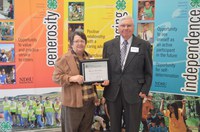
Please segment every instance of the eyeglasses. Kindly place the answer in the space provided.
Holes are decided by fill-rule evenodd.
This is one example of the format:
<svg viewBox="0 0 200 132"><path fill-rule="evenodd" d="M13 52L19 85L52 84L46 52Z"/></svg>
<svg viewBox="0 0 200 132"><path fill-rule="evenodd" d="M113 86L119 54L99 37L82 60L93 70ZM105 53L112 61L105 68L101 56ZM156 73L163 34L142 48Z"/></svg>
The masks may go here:
<svg viewBox="0 0 200 132"><path fill-rule="evenodd" d="M125 28L125 27L129 28L133 26L134 25L129 24L131 25L127 24L129 25L121 24L123 25L119 25L123 28Z"/></svg>
<svg viewBox="0 0 200 132"><path fill-rule="evenodd" d="M76 43L81 43L81 44L85 43L85 40L77 40L72 42L74 43L78 44Z"/></svg>

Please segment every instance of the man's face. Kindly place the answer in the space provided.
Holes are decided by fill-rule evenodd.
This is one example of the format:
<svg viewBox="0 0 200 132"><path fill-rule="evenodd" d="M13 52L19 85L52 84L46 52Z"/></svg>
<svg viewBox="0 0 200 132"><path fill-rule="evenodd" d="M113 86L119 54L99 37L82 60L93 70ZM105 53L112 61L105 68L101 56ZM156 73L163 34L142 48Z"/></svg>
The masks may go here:
<svg viewBox="0 0 200 132"><path fill-rule="evenodd" d="M126 40L128 40L132 35L134 31L133 20L130 18L123 20L122 21L119 25L119 32L122 37Z"/></svg>
<svg viewBox="0 0 200 132"><path fill-rule="evenodd" d="M144 25L143 30L146 31L148 30L148 26L146 25Z"/></svg>

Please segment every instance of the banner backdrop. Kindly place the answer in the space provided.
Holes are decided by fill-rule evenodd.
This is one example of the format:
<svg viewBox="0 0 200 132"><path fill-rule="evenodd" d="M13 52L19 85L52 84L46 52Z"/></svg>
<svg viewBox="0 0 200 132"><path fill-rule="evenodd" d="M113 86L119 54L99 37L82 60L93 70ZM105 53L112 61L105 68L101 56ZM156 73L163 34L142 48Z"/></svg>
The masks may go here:
<svg viewBox="0 0 200 132"><path fill-rule="evenodd" d="M53 87L57 86L52 81L52 72L55 61L62 52L62 33L63 21L61 17L63 14L63 2L60 0L54 4L46 1L36 0L29 0L25 1L21 0L13 1L14 11L14 17L5 19L5 20L1 19L1 28L4 28L6 23L8 28L14 32L9 36L13 38L8 38L2 39L0 44L1 50L6 50L7 60L0 62L0 70L1 72L5 70L5 73L7 77L5 83L2 78L0 88L1 89L35 88L42 87ZM3 49L5 45L9 48ZM5 3L7 0L2 1Z"/></svg>
<svg viewBox="0 0 200 132"><path fill-rule="evenodd" d="M21 94L33 94L42 92L56 91L60 91L59 86L52 82L52 77L53 67L56 59L64 53L66 53L69 47L69 37L71 33L76 30L80 30L85 32L88 38L87 45L87 51L92 54L94 58L102 58L102 48L104 42L119 35L118 26L120 17L127 15L132 15L132 1L130 0L125 1L115 0L109 1L105 0L101 1L96 0L92 1L86 0L81 2L77 0L72 1L52 0L42 1L38 0L20 1L22 0L12 1L13 11L13 16L9 18L8 14L2 13L0 20L1 29L8 28L10 29L10 35L4 35L0 41L1 56L0 69L2 76L0 80L0 96L13 96ZM3 0L2 6L5 8L2 12L6 9L10 7L8 0ZM12 89L11 94L8 95L9 89ZM23 93L19 93L20 89L24 89ZM58 88L57 90L53 89L49 90L49 88Z"/></svg>
<svg viewBox="0 0 200 132"><path fill-rule="evenodd" d="M72 1L53 0L41 1L37 0L21 1L13 1L13 13L6 10L10 8L8 0L2 0L2 9L0 17L0 24L2 37L0 41L1 56L0 65L1 74L5 74L0 79L1 83L0 90L11 89L50 88L59 86L53 83L51 78L55 61L59 56L67 51L69 47L69 37L71 33L76 30L81 30L85 32L88 38L87 47L87 51L92 54L96 58L101 58L103 43L108 40L113 38L119 35L118 26L120 17L127 15L133 15L135 22L135 34L143 39L149 41L152 45L153 61L154 59L152 91L185 95L200 96L198 88L199 84L199 24L199 10L197 1L179 0L175 2L169 2L164 4L159 0L155 1L133 0L115 0L109 1L105 0L101 1L80 1L76 0ZM144 28L148 28L148 37L143 34ZM151 5L149 11L145 6ZM7 82L2 81L6 78ZM171 7L166 9L165 6ZM7 28L10 30L6 32Z"/></svg>
<svg viewBox="0 0 200 132"><path fill-rule="evenodd" d="M200 93L198 89L199 85L199 24L199 13L198 2L185 0L179 0L175 2L169 2L164 4L159 0L155 1L133 0L117 0L109 1L105 0L101 1L80 1L76 0L72 1L53 0L41 1L37 0L21 1L13 1L13 12L6 10L11 8L7 0L2 0L2 8L0 19L1 32L2 36L0 42L1 59L0 61L1 81L0 90L13 89L48 88L59 87L52 80L53 66L57 58L68 50L69 46L68 40L71 33L76 30L81 30L85 32L88 38L87 47L87 51L92 54L95 58L101 58L103 43L108 40L113 38L119 35L118 26L120 17L127 15L133 15L135 22L135 34L143 39L145 39L151 43L154 63L153 71L153 81L151 90L155 92L160 92L186 95L199 96ZM143 34L144 28L148 28L148 37ZM148 3L151 9L147 9ZM165 6L171 7L166 9Z"/></svg>
<svg viewBox="0 0 200 132"><path fill-rule="evenodd" d="M135 35L150 42L152 47L153 69L153 79L151 91L158 93L163 93L194 96L200 96L199 87L199 72L200 64L199 60L200 44L200 9L199 1L195 0L180 0L172 1L152 0L67 0L0 0L0 91L0 116L2 116L3 108L3 96L13 97L27 101L27 98L36 99L40 97L49 97L52 102L59 96L60 86L55 84L52 80L53 67L58 57L67 52L69 48L69 38L72 32L77 30L84 31L88 39L86 49L94 58L102 58L102 53L103 43L119 35L118 28L120 18L126 15L133 16L135 24ZM8 129L6 124L3 124L3 129ZM195 106L198 110L198 101ZM15 128L21 131L22 127ZM190 105L194 107L194 103ZM13 129L11 125L9 129Z"/></svg>
<svg viewBox="0 0 200 132"><path fill-rule="evenodd" d="M123 16L128 15L132 15L132 0L125 0L127 1L121 0L100 0L102 1L96 0L85 0L81 2L77 0L72 0L74 1L68 1L66 5L65 12L65 26L64 39L66 43L72 31L81 30L86 34L88 40L87 43L86 50L95 58L102 58L102 54L103 44L104 42L113 38L119 35L118 29L119 19ZM77 8L77 12L75 9L73 8ZM65 51L68 48L64 48Z"/></svg>
<svg viewBox="0 0 200 132"><path fill-rule="evenodd" d="M151 91L183 95L200 96L199 86L200 82L199 79L200 57L199 53L200 41L200 24L199 26L200 18L199 20L200 15L199 2L192 0L181 0L171 1L164 2L160 0L152 0L148 1L138 0L140 1L134 0L134 11L135 27L135 32L140 38L145 39L142 33L146 32L147 36L146 40L151 42L152 46L153 60L153 81Z"/></svg>

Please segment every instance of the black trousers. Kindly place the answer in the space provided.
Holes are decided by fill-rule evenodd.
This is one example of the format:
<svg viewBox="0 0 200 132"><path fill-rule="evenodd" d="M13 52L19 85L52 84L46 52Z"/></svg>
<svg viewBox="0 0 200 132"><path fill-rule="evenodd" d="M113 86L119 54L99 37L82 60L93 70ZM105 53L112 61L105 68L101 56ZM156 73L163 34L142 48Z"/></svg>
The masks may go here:
<svg viewBox="0 0 200 132"><path fill-rule="evenodd" d="M110 117L111 127L111 132L121 132L122 120L122 113L124 109L125 122L125 126L126 132L139 132L140 122L141 122L142 108L142 99L137 103L131 104L127 103L124 97L123 91L121 87L120 90L116 100L114 102L110 101L107 100L108 109Z"/></svg>

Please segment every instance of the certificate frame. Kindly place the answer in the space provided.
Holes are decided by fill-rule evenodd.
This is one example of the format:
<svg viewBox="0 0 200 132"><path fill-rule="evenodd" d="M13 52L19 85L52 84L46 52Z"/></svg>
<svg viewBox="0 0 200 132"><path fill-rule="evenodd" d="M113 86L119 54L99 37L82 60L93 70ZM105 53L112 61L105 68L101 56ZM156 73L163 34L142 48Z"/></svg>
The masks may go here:
<svg viewBox="0 0 200 132"><path fill-rule="evenodd" d="M108 80L108 63L109 59L91 59L89 60L83 60L79 62L80 70L80 74L84 77L84 81L83 84L90 84L94 83L98 82L96 83L101 83L106 80Z"/></svg>

